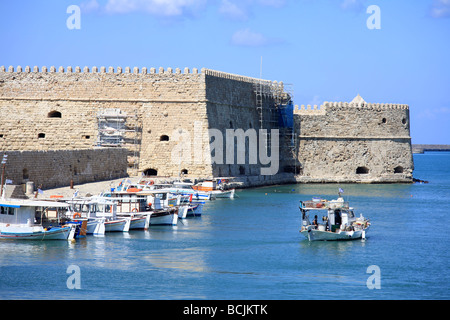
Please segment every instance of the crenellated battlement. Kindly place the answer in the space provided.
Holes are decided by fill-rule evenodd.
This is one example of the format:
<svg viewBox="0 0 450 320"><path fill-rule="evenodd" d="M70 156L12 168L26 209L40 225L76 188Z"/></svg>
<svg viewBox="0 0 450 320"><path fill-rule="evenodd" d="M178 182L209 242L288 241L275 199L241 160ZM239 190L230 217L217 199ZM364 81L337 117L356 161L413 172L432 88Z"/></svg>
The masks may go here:
<svg viewBox="0 0 450 320"><path fill-rule="evenodd" d="M225 79L229 79L237 81L246 82L254 84L258 84L260 83L263 85L273 85L283 87L283 83L281 80L280 82L268 80L264 80L262 79L245 76L219 71L203 68L201 70L202 74L221 78Z"/></svg>
<svg viewBox="0 0 450 320"><path fill-rule="evenodd" d="M362 108L366 110L396 110L409 110L409 106L405 104L373 103L361 102L351 102L324 102L321 106L315 105L313 106L309 105L305 106L305 105L298 106L298 105L295 106L294 113L300 115L326 115L327 110L331 109L356 108Z"/></svg>
<svg viewBox="0 0 450 320"><path fill-rule="evenodd" d="M294 109L294 114L303 115L325 115L326 113L326 107L324 104L319 106L317 105L312 106L310 105L306 105L308 106L302 105L299 107L297 104Z"/></svg>
<svg viewBox="0 0 450 320"><path fill-rule="evenodd" d="M48 66L43 66L40 70L38 66L31 67L26 65L25 69L18 65L15 70L14 66L9 66L6 70L6 66L0 66L0 72L19 73L90 73L128 74L142 74L140 75L148 74L197 74L199 73L197 68L193 68L192 71L187 67L183 69L183 73L180 68L175 68L175 70L169 66L167 69L160 67L157 69L153 67L148 69L147 67L141 67L143 68L135 67L132 69L128 66L124 68L120 67L121 66L115 68L110 65L107 69L104 65L100 67L94 66L90 69L87 65L81 69L81 67L77 66L74 69L71 65L66 68L59 66L58 69L54 66L46 67Z"/></svg>
<svg viewBox="0 0 450 320"><path fill-rule="evenodd" d="M170 74L181 75L187 75L191 74L196 75L201 74L223 79L228 79L236 81L249 83L254 85L259 84L265 87L276 88L276 90L283 90L284 86L282 81L278 82L276 81L266 80L245 76L209 69L203 67L199 73L199 68L191 68L185 67L182 71L179 67L174 69L171 67L166 68L162 67L157 68L137 67L130 68L128 66L124 68L120 66L116 67L111 66L107 67L103 66L99 67L95 66L91 67L85 66L82 68L79 66L70 66L64 67L60 65L57 69L54 65L49 67L45 66L40 68L37 66L31 67L27 65L24 69L21 65L16 67L10 65L7 69L5 66L0 66L0 73L42 73L75 74L79 73L88 74L107 74L114 75L123 74L146 75L166 75Z"/></svg>

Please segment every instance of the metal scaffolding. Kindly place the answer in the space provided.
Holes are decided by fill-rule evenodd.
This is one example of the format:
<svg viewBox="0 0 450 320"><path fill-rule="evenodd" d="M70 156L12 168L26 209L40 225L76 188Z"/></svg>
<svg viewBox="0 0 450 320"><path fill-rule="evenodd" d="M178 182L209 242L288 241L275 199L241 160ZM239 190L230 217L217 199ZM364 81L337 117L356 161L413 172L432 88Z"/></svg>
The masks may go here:
<svg viewBox="0 0 450 320"><path fill-rule="evenodd" d="M136 111L134 115L130 115L119 109L100 109L97 116L98 126L98 134L96 147L122 147L128 149L128 167L137 173L139 166L141 146L142 130L142 125Z"/></svg>

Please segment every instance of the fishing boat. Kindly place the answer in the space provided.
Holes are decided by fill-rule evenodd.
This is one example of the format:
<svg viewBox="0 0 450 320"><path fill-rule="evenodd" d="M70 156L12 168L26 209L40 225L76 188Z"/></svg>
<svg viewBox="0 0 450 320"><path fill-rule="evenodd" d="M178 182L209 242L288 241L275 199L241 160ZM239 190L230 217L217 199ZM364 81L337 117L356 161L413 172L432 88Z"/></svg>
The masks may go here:
<svg viewBox="0 0 450 320"><path fill-rule="evenodd" d="M129 231L131 221L128 219L117 217L117 204L101 197L93 196L94 197L77 198L73 198L65 201L69 204L68 215L74 221L87 221L87 234L103 235L106 232L125 232Z"/></svg>
<svg viewBox="0 0 450 320"><path fill-rule="evenodd" d="M183 196L179 195L179 203L180 205L179 217L183 219L183 218L201 216L203 208L205 201L197 200L193 200L193 195L188 196L188 195Z"/></svg>
<svg viewBox="0 0 450 320"><path fill-rule="evenodd" d="M181 210L181 217L184 218L187 213L187 207L180 204L180 197L176 197L171 194L169 190L163 189L157 189L155 190L150 190L137 192L137 195L145 197L148 206L151 208L152 212L150 221L150 225L177 225L179 216Z"/></svg>
<svg viewBox="0 0 450 320"><path fill-rule="evenodd" d="M219 179L219 181L213 180L206 180L198 183L192 186L193 189L199 191L210 192L212 198L228 198L233 199L235 194L235 188L227 190L226 187L227 183L225 179Z"/></svg>
<svg viewBox="0 0 450 320"><path fill-rule="evenodd" d="M65 210L68 206L62 203L47 201L41 201L25 199L3 199L0 200L0 239L13 240L72 240L76 237L77 225L73 224L65 225L62 220L63 225L58 223L59 217L56 217L57 220L48 219L48 208L57 211L61 208Z"/></svg>
<svg viewBox="0 0 450 320"><path fill-rule="evenodd" d="M345 200L339 195L338 199L330 201L316 197L308 201L300 201L299 209L302 215L302 226L300 232L303 235L310 241L328 241L343 240L366 239L366 232L370 225L369 219L365 218L361 213L359 217L356 217L353 210ZM311 223L309 213L314 211L315 217ZM317 212L322 212L322 218L319 222Z"/></svg>
<svg viewBox="0 0 450 320"><path fill-rule="evenodd" d="M195 200L211 200L212 196L212 192L210 191L195 190L193 187L195 183L189 182L187 182L175 181L169 189L172 194L177 195L179 194L184 195L188 195L188 196L192 195L192 199Z"/></svg>
<svg viewBox="0 0 450 320"><path fill-rule="evenodd" d="M146 222L145 229L150 225L176 225L178 221L178 211L177 200L175 197L171 197L169 191L159 190L132 190L128 189L125 191L113 191L102 196L113 201L117 202L117 215L120 217L130 217L141 220L141 225Z"/></svg>

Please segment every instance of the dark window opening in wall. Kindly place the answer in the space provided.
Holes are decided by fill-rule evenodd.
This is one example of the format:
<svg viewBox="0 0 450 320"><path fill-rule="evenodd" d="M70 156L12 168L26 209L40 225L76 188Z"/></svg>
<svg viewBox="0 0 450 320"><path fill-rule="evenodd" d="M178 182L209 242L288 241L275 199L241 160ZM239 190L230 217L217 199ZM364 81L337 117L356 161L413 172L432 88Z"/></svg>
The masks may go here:
<svg viewBox="0 0 450 320"><path fill-rule="evenodd" d="M386 118L382 118L382 123L386 123L387 121L387 119Z"/></svg>
<svg viewBox="0 0 450 320"><path fill-rule="evenodd" d="M404 170L402 166L398 166L394 168L394 173L403 173Z"/></svg>
<svg viewBox="0 0 450 320"><path fill-rule="evenodd" d="M38 138L45 138L45 133L39 133L38 136Z"/></svg>
<svg viewBox="0 0 450 320"><path fill-rule="evenodd" d="M61 112L57 111L52 111L48 113L48 118L62 118L62 116Z"/></svg>
<svg viewBox="0 0 450 320"><path fill-rule="evenodd" d="M292 173L302 175L303 173L302 167L300 166L291 165L289 166L285 166L283 169L284 172L287 173Z"/></svg>
<svg viewBox="0 0 450 320"><path fill-rule="evenodd" d="M181 169L181 174L183 174L187 175L188 174L188 170L187 169L183 169L182 171Z"/></svg>
<svg viewBox="0 0 450 320"><path fill-rule="evenodd" d="M233 124L231 120L229 123L231 129L232 127L233 129Z"/></svg>
<svg viewBox="0 0 450 320"><path fill-rule="evenodd" d="M245 167L241 166L239 166L239 174L241 175L245 175Z"/></svg>
<svg viewBox="0 0 450 320"><path fill-rule="evenodd" d="M83 135L82 138L85 139L90 139L90 135Z"/></svg>
<svg viewBox="0 0 450 320"><path fill-rule="evenodd" d="M366 167L358 167L356 170L356 174L367 174L369 173L369 169Z"/></svg>
<svg viewBox="0 0 450 320"><path fill-rule="evenodd" d="M157 170L155 169L150 168L145 170L144 171L144 175L147 176L157 176Z"/></svg>
<svg viewBox="0 0 450 320"><path fill-rule="evenodd" d="M4 136L4 134L0 134L0 138L3 138Z"/></svg>
<svg viewBox="0 0 450 320"><path fill-rule="evenodd" d="M169 136L165 135L161 135L163 136L160 136L160 141L169 141Z"/></svg>
<svg viewBox="0 0 450 320"><path fill-rule="evenodd" d="M406 124L407 122L406 118L403 118L402 120L402 124Z"/></svg>
<svg viewBox="0 0 450 320"><path fill-rule="evenodd" d="M28 171L25 167L22 171L23 179L25 180L29 179L29 176Z"/></svg>

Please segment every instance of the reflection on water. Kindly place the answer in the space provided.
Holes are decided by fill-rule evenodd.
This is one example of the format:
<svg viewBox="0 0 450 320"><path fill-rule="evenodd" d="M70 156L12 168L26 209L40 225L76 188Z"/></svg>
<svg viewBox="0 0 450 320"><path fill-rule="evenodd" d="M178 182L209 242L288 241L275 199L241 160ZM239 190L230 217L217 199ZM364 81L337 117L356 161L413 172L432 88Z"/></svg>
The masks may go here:
<svg viewBox="0 0 450 320"><path fill-rule="evenodd" d="M0 241L0 260L1 266L16 265L18 260L22 260L31 263L38 263L42 262L49 263L67 258L70 250L71 244L69 241Z"/></svg>
<svg viewBox="0 0 450 320"><path fill-rule="evenodd" d="M363 187L359 184L300 184L298 185L286 185L271 187L266 187L255 189L254 192L268 194L284 193L301 195L300 200L306 200L314 196L318 196L326 198L337 198L339 188L342 188L344 191L343 195L345 199L355 197L378 197L397 198L410 197L414 184L368 184Z"/></svg>
<svg viewBox="0 0 450 320"><path fill-rule="evenodd" d="M206 248L185 248L183 249L173 249L156 252L152 252L142 256L141 259L147 262L147 266L142 266L147 268L168 269L175 269L184 272L210 272L205 262L205 257L208 253Z"/></svg>
<svg viewBox="0 0 450 320"><path fill-rule="evenodd" d="M305 240L299 242L300 248L302 250L308 250L308 253L312 255L319 254L326 254L332 256L330 257L349 254L353 254L353 250L366 245L366 241L370 240L364 240L342 241L308 241L305 237Z"/></svg>

